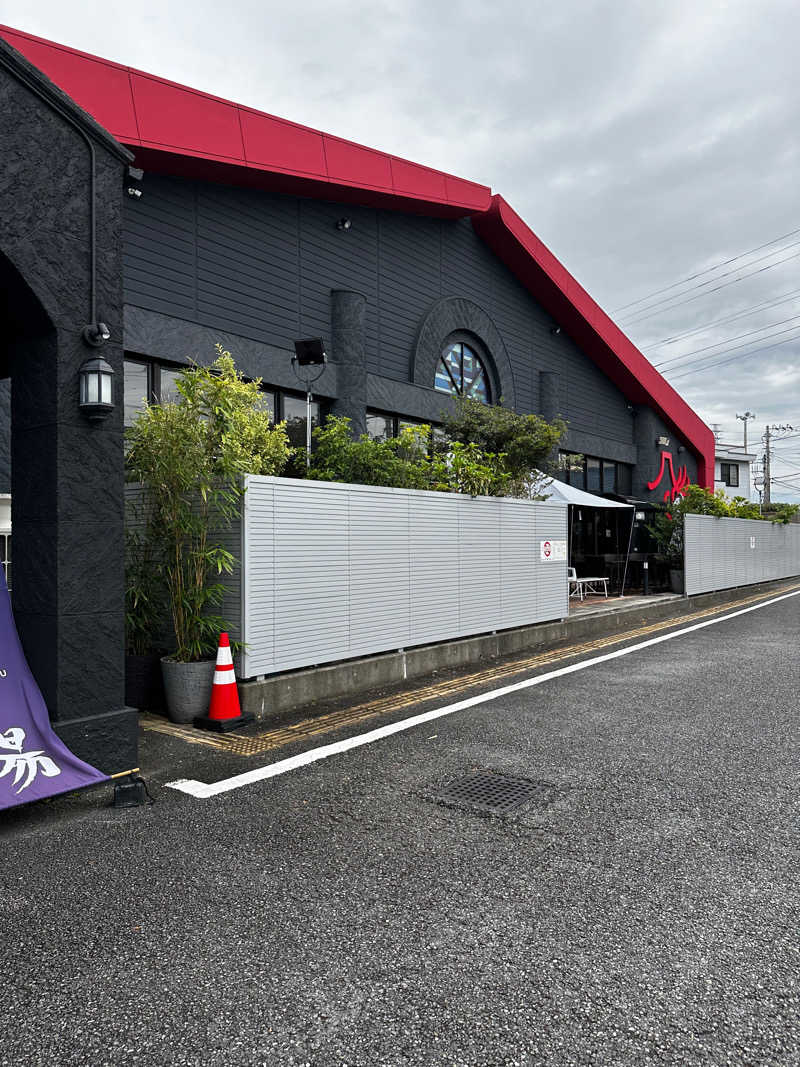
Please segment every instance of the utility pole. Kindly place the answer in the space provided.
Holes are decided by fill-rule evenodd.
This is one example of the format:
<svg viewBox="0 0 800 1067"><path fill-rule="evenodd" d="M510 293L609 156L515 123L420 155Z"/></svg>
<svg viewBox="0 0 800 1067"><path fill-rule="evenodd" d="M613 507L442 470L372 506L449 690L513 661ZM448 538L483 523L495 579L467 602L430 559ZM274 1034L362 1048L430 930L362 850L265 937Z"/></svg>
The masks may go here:
<svg viewBox="0 0 800 1067"><path fill-rule="evenodd" d="M793 431L794 427L784 424L768 424L765 428L764 443L765 441L764 466L763 508L769 508L771 504L771 432L774 431L780 432Z"/></svg>
<svg viewBox="0 0 800 1067"><path fill-rule="evenodd" d="M744 452L747 453L747 448L748 444L747 437L747 423L748 421L756 418L756 415L748 410L742 414L736 414L736 419L743 422L743 435Z"/></svg>

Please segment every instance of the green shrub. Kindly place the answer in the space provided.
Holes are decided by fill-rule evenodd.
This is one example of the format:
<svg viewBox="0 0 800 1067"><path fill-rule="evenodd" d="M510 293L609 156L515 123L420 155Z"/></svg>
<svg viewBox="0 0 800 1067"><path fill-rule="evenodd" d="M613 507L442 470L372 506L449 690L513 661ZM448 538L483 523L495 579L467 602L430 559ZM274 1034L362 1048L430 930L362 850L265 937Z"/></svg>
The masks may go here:
<svg viewBox="0 0 800 1067"><path fill-rule="evenodd" d="M475 443L449 442L431 449L431 428L425 425L404 428L397 437L378 440L365 435L353 440L348 417L330 417L314 433L314 447L308 478L359 484L484 495L507 495L513 490L514 481L505 464L505 456L485 452Z"/></svg>
<svg viewBox="0 0 800 1067"><path fill-rule="evenodd" d="M471 400L463 400L458 408L460 415L447 420L442 434L438 434L434 445L430 426L405 427L397 437L380 440L364 435L353 439L348 418L328 416L323 426L314 430L314 444L308 478L349 483L485 495L534 496L542 494L549 479L536 466L548 467L550 455L565 429L563 422L551 425L535 416L520 416L501 408L491 408ZM299 476L303 471L299 461L294 468ZM508 444L510 453L497 446L504 442Z"/></svg>
<svg viewBox="0 0 800 1067"><path fill-rule="evenodd" d="M314 429L314 445L308 477L313 479L358 484L420 489L430 489L430 464L428 453L430 430L429 426L407 427L397 437L384 440L374 439L365 434L356 439L352 437L349 417L328 416L323 425Z"/></svg>
<svg viewBox="0 0 800 1067"><path fill-rule="evenodd" d="M454 413L444 418L443 429L450 441L475 446L487 455L502 456L502 467L509 477L513 495L531 496L529 483L537 471L555 475L557 464L557 448L566 430L566 425L560 418L551 423L534 414L522 415L500 405L486 405L473 398L462 397L457 400Z"/></svg>

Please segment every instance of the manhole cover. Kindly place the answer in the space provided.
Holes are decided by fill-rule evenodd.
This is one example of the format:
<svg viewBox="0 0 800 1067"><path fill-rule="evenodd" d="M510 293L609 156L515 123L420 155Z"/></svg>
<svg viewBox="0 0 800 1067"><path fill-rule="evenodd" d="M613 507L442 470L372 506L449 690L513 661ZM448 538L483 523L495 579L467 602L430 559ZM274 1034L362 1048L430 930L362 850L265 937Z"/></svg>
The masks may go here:
<svg viewBox="0 0 800 1067"><path fill-rule="evenodd" d="M498 772L480 772L450 783L435 793L434 800L462 807L477 808L489 812L503 814L513 811L532 800L537 800L541 803L549 804L556 798L557 788L549 783L538 782Z"/></svg>

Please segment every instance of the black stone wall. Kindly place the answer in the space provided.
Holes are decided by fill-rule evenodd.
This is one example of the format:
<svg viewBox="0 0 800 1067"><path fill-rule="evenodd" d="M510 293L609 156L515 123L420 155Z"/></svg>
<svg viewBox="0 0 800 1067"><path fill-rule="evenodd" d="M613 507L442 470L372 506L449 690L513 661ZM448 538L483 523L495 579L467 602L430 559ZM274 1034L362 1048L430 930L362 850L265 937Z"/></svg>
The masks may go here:
<svg viewBox="0 0 800 1067"><path fill-rule="evenodd" d="M14 614L22 643L57 730L75 752L109 773L136 765L135 715L124 707L124 661L121 208L124 166L130 155L15 51L0 41L0 143L4 147L0 181L0 375L11 378L11 480L14 547ZM115 412L104 422L90 423L78 410L78 376L81 365L93 352L82 339L83 328L91 321L91 192L92 148L96 188L96 316L111 327L112 339L101 352L115 370Z"/></svg>
<svg viewBox="0 0 800 1067"><path fill-rule="evenodd" d="M0 383L0 493L11 493L11 398L10 379L2 379Z"/></svg>

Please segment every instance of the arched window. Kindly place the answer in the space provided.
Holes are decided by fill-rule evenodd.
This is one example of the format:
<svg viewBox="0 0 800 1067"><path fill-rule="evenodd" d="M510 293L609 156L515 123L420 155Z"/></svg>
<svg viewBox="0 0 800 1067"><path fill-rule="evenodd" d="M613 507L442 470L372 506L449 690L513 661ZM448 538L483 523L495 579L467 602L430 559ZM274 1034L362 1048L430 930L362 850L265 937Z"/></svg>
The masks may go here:
<svg viewBox="0 0 800 1067"><path fill-rule="evenodd" d="M438 363L435 378L435 389L449 394L473 398L487 404L491 401L489 378L486 367L483 362L469 345L459 341L446 346Z"/></svg>

